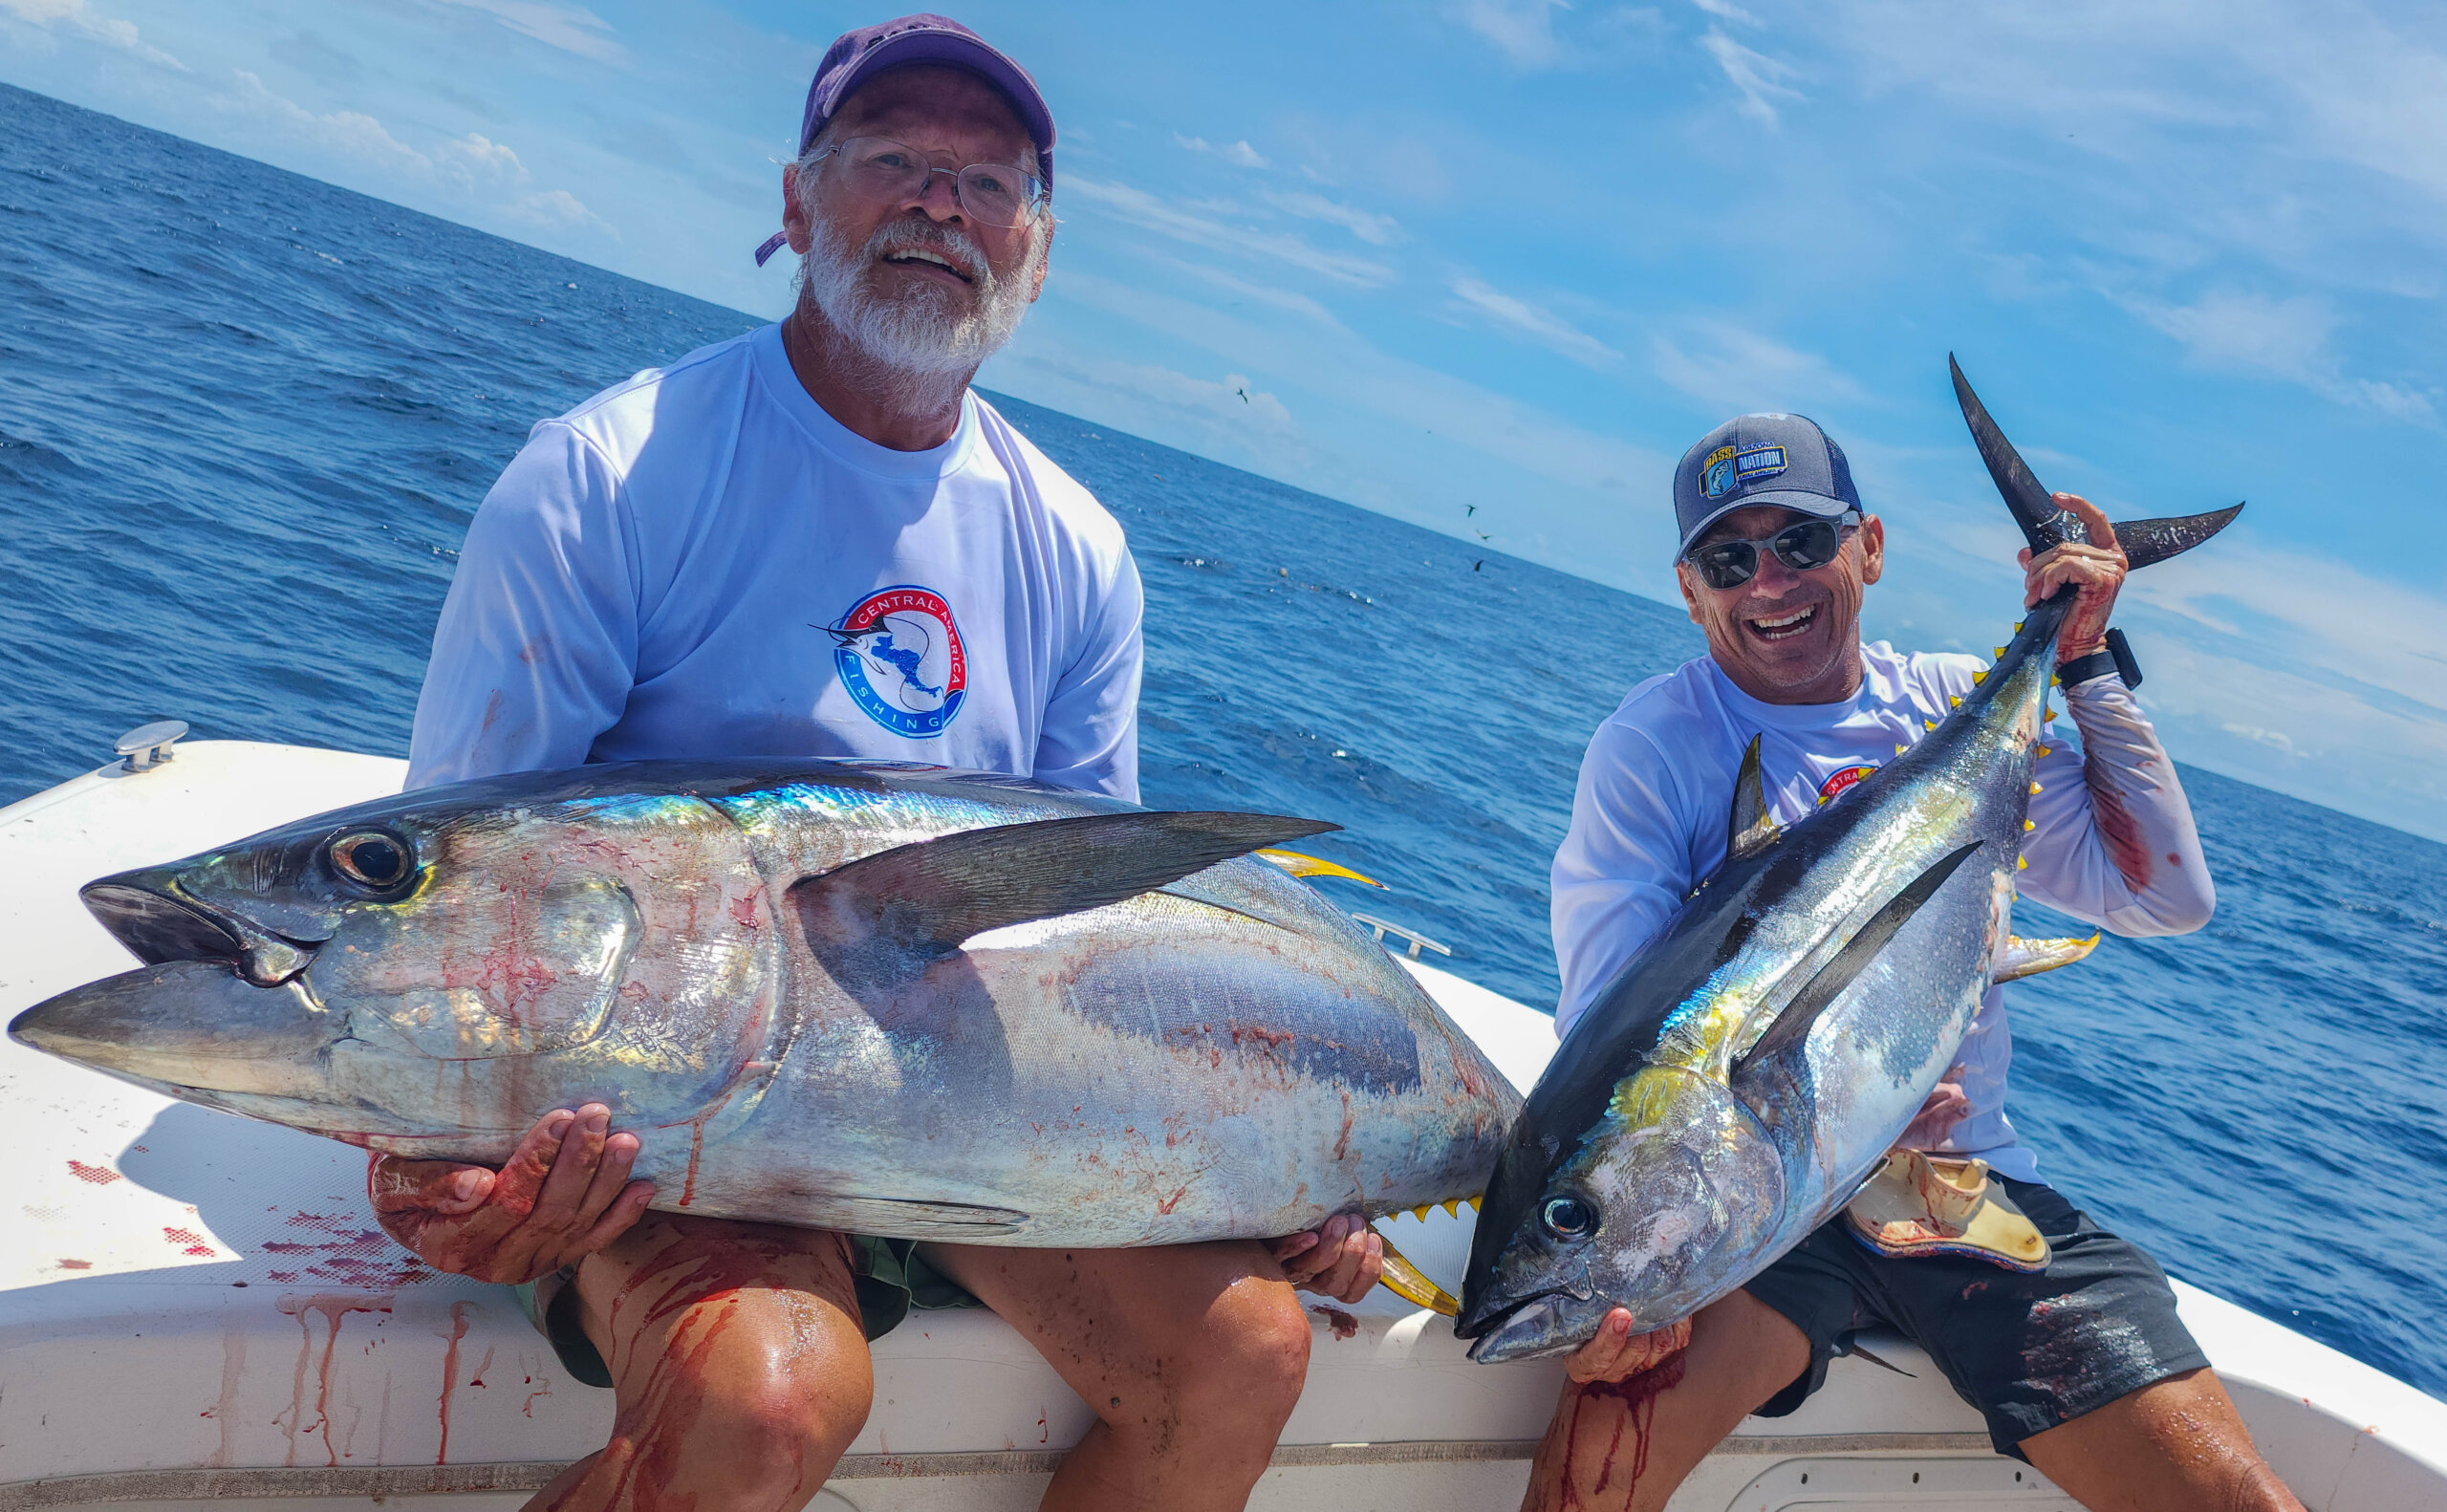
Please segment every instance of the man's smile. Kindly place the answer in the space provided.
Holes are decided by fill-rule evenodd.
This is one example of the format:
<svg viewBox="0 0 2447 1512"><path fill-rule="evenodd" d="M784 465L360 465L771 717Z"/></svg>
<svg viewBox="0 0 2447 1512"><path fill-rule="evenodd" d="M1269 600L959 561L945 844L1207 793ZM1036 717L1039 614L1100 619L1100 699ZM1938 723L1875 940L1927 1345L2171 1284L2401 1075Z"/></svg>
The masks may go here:
<svg viewBox="0 0 2447 1512"><path fill-rule="evenodd" d="M1819 606L1811 605L1783 616L1746 618L1743 622L1753 635L1764 640L1774 641L1788 639L1806 633L1815 620Z"/></svg>
<svg viewBox="0 0 2447 1512"><path fill-rule="evenodd" d="M921 275L963 286L974 283L974 277L942 253L924 248L911 248L888 253L880 260L886 263L919 271Z"/></svg>

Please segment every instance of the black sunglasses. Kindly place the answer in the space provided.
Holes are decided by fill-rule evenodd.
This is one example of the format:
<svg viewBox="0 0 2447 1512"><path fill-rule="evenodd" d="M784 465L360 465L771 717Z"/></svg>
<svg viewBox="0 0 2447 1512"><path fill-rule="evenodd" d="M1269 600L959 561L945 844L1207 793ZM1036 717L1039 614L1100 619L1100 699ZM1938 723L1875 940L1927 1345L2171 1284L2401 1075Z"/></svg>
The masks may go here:
<svg viewBox="0 0 2447 1512"><path fill-rule="evenodd" d="M1744 538L1726 539L1694 549L1684 556L1712 589L1728 590L1743 585L1757 573L1760 545L1765 544L1788 568L1799 572L1830 565L1839 555L1844 532L1851 524L1823 518L1799 521L1762 542ZM1847 514L1843 522L1856 521L1858 516Z"/></svg>

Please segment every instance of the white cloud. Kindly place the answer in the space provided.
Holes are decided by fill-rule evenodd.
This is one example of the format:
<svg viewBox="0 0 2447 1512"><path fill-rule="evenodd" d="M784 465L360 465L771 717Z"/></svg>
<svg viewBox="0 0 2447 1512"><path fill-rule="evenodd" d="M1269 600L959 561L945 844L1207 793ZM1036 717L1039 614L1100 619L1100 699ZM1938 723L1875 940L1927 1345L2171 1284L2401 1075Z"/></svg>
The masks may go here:
<svg viewBox="0 0 2447 1512"><path fill-rule="evenodd" d="M1087 200L1121 220L1189 243L1223 251L1268 258L1356 287L1371 288L1389 285L1397 277L1394 269L1380 263L1317 248L1294 235L1248 229L1184 209L1180 204L1127 184L1065 176L1063 193Z"/></svg>
<svg viewBox="0 0 2447 1512"><path fill-rule="evenodd" d="M1756 17L1728 0L1692 0L1698 9L1706 13L1735 23L1754 26L1759 24Z"/></svg>
<svg viewBox="0 0 2447 1512"><path fill-rule="evenodd" d="M1462 0L1448 11L1451 17L1490 42L1514 65L1528 68L1546 68L1562 61L1562 51L1553 30L1553 11L1571 9L1567 0Z"/></svg>
<svg viewBox="0 0 2447 1512"><path fill-rule="evenodd" d="M87 0L0 0L0 12L32 25L76 33L121 50L150 62L186 73L186 66L170 54L142 41L136 24L123 19L106 16L94 10Z"/></svg>
<svg viewBox="0 0 2447 1512"><path fill-rule="evenodd" d="M1180 146L1194 152L1216 156L1238 166L1256 169L1268 167L1270 162L1245 139L1219 147L1211 144L1202 138L1174 133L1174 140Z"/></svg>
<svg viewBox="0 0 2447 1512"><path fill-rule="evenodd" d="M1728 412L1772 409L1801 411L1832 403L1855 403L1864 397L1860 386L1822 356L1797 349L1733 322L1714 318L1690 321L1680 340L1661 334L1652 337L1653 369L1667 384L1712 408Z"/></svg>
<svg viewBox="0 0 2447 1512"><path fill-rule="evenodd" d="M1774 99L1800 100L1805 97L1782 81L1794 76L1794 68L1732 39L1719 29L1711 28L1700 43L1743 97L1739 110L1773 128L1780 123Z"/></svg>
<svg viewBox="0 0 2447 1512"><path fill-rule="evenodd" d="M509 30L556 49L604 63L622 63L628 58L627 51L615 39L611 26L595 12L580 6L550 3L546 0L441 0L444 3L487 13Z"/></svg>
<svg viewBox="0 0 2447 1512"><path fill-rule="evenodd" d="M1582 364L1594 366L1620 360L1619 353L1544 309L1498 290L1478 278L1459 275L1451 284L1452 291L1464 308Z"/></svg>
<svg viewBox="0 0 2447 1512"><path fill-rule="evenodd" d="M1340 226L1361 240L1375 246L1389 246L1399 234L1399 224L1393 217L1363 209L1307 190L1261 190L1261 197L1270 205L1289 214Z"/></svg>
<svg viewBox="0 0 2447 1512"><path fill-rule="evenodd" d="M2248 292L2212 292L2188 307L2131 298L2123 301L2127 309L2183 346L2189 361L2205 369L2276 378L2301 384L2336 402L2375 410L2395 419L2419 422L2436 418L2431 399L2417 390L2393 383L2347 377L2329 340L2342 320L2329 299L2313 293L2279 298Z"/></svg>
<svg viewBox="0 0 2447 1512"><path fill-rule="evenodd" d="M616 234L573 194L563 189L535 190L531 175L512 149L474 132L423 151L401 140L374 117L356 111L315 113L272 90L250 71L234 70L235 92L212 97L211 103L224 110L251 117L314 149L336 155L374 177L380 191L397 197L404 185L436 187L458 199L502 212L517 220L552 228L586 227Z"/></svg>

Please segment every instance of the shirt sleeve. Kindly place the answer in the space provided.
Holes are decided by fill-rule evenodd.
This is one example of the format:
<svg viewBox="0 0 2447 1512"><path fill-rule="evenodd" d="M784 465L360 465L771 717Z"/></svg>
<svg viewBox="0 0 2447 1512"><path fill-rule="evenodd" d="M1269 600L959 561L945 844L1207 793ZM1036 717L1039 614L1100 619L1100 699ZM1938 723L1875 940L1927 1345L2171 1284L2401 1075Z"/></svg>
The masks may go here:
<svg viewBox="0 0 2447 1512"><path fill-rule="evenodd" d="M2123 936L2158 936L2188 933L2203 927L2215 909L2215 894L2193 817L2176 770L2140 706L2120 680L2109 674L2064 690L2065 705L2082 735L2079 751L2060 743L2035 767L2041 791L2032 797L2029 813L2034 828L2024 850L2030 866L2020 878L2021 891L2046 904Z"/></svg>
<svg viewBox="0 0 2447 1512"><path fill-rule="evenodd" d="M1570 829L1551 868L1551 926L1562 982L1555 1030L1562 1037L1627 961L1669 921L1694 886L1694 857L1676 802L1678 789L1662 753L1647 734L1610 719L1594 735L1580 768Z"/></svg>
<svg viewBox="0 0 2447 1512"><path fill-rule="evenodd" d="M565 423L540 424L485 499L471 524L439 622L413 727L408 788L510 772L575 767L585 762L596 737L619 720L633 683L639 641L637 551L617 475L597 450Z"/></svg>
<svg viewBox="0 0 2447 1512"><path fill-rule="evenodd" d="M1137 719L1143 666L1143 590L1133 558L1123 550L1113 579L1093 611L1085 645L1056 683L1044 711L1031 776L1048 785L1100 793L1137 803L1138 796Z"/></svg>

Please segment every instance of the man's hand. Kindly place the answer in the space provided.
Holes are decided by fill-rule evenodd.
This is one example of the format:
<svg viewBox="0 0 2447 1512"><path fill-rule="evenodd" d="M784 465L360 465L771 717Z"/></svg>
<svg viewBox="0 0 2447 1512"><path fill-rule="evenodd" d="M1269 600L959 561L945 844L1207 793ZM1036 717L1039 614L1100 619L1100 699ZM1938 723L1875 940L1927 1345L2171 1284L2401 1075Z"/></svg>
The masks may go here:
<svg viewBox="0 0 2447 1512"><path fill-rule="evenodd" d="M1655 1367L1689 1345L1692 1324L1687 1318L1648 1333L1633 1335L1633 1318L1627 1309L1616 1307L1608 1312L1596 1335L1567 1360L1567 1375L1575 1385L1619 1382Z"/></svg>
<svg viewBox="0 0 2447 1512"><path fill-rule="evenodd" d="M394 1156L377 1157L368 1168L369 1195L381 1228L436 1269L506 1285L531 1281L604 1248L639 1220L654 1195L651 1183L626 1179L640 1144L633 1134L607 1134L610 1112L603 1104L550 1112L530 1131L501 1172L451 1161L412 1161Z"/></svg>
<svg viewBox="0 0 2447 1512"><path fill-rule="evenodd" d="M1342 1214L1332 1217L1320 1228L1264 1242L1293 1285L1350 1305L1361 1302L1379 1282L1383 1269L1383 1242L1361 1214Z"/></svg>
<svg viewBox="0 0 2447 1512"><path fill-rule="evenodd" d="M2104 512L2080 496L2057 492L2052 501L2084 522L2090 544L2064 543L2035 556L2026 547L2018 553L2018 561L2026 572L2025 608L2034 606L2068 582L2078 585L2078 596L2059 630L2056 658L2060 663L2104 649L2111 612L2130 565Z"/></svg>
<svg viewBox="0 0 2447 1512"><path fill-rule="evenodd" d="M1939 1147L1972 1111L1972 1105L1960 1080L1967 1069L1960 1063L1949 1069L1944 1080L1936 1086L1917 1113L1890 1148L1901 1150L1931 1150Z"/></svg>

